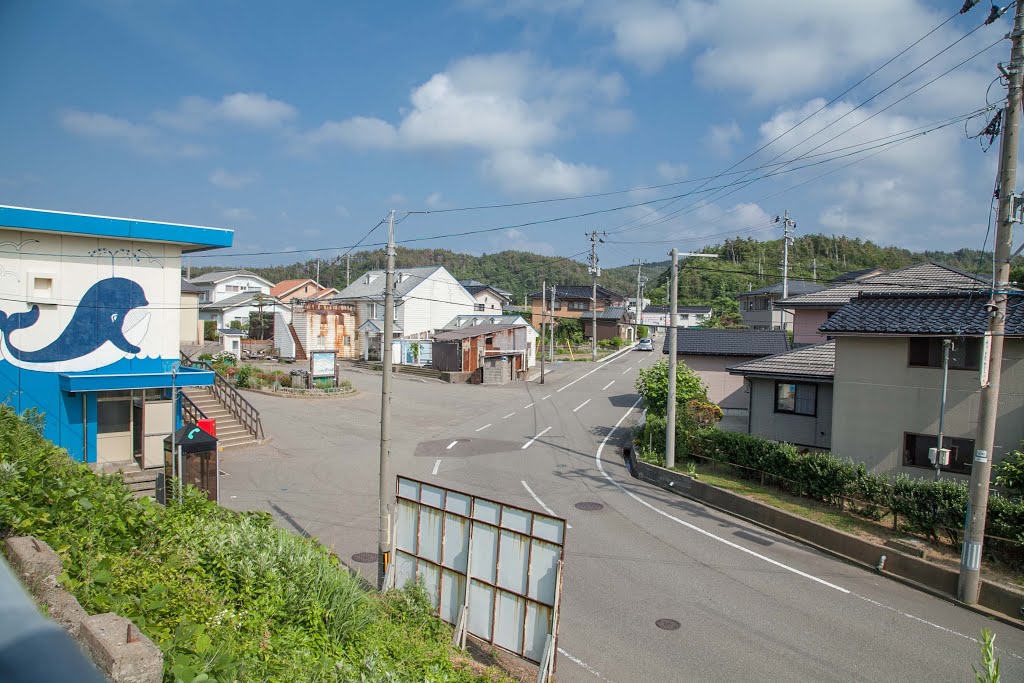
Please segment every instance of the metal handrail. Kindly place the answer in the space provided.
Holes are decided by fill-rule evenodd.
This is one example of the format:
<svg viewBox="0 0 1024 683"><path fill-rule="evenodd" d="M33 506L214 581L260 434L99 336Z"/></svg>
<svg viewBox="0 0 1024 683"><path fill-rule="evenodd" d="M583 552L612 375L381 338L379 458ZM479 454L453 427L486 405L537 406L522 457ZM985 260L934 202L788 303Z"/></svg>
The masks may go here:
<svg viewBox="0 0 1024 683"><path fill-rule="evenodd" d="M182 406L183 419L187 422L197 423L199 419L204 419L208 417L203 410L200 408L183 392L179 392Z"/></svg>
<svg viewBox="0 0 1024 683"><path fill-rule="evenodd" d="M191 367L200 367L214 372L214 383L211 389L214 396L255 439L261 441L265 438L259 411L224 377L214 369L210 363L206 361L192 360L182 353L181 358L182 364Z"/></svg>

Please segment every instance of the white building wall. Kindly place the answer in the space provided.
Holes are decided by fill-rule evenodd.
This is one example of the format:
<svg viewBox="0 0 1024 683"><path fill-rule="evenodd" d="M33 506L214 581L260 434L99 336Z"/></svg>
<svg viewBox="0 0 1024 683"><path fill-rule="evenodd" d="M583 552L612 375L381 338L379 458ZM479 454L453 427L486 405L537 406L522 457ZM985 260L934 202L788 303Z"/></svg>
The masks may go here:
<svg viewBox="0 0 1024 683"><path fill-rule="evenodd" d="M295 345L284 316L280 311L276 311L274 317L274 345L280 355L287 358L294 358L296 350Z"/></svg>
<svg viewBox="0 0 1024 683"><path fill-rule="evenodd" d="M423 280L406 295L396 311L396 320L403 330L403 336L409 337L441 328L458 315L473 315L475 299L444 269L439 269Z"/></svg>

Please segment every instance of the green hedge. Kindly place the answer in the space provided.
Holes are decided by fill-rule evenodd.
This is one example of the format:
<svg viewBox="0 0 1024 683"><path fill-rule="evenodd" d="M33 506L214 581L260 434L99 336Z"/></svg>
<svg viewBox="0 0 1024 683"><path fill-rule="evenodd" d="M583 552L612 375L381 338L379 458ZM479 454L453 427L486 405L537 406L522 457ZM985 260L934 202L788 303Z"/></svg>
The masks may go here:
<svg viewBox="0 0 1024 683"><path fill-rule="evenodd" d="M366 591L325 546L275 526L267 513L236 513L211 503L191 487L182 503L162 507L148 499L136 500L117 476L97 476L40 435L41 418L17 415L9 406L0 405L0 537L31 534L49 543L63 559L65 570L60 579L90 613L113 611L129 617L165 654L165 682L231 681L388 681L487 681L454 664L450 628L434 617L424 589L417 587L380 596Z"/></svg>
<svg viewBox="0 0 1024 683"><path fill-rule="evenodd" d="M963 480L945 479L937 481L900 475L894 477L868 472L864 464L820 452L801 453L792 445L745 434L727 432L711 428L680 436L676 455L690 453L732 466L739 476L753 480L761 480L763 471L765 482L793 494L803 496L877 520L889 513L893 514L900 529L936 540L944 539L959 546L968 500L968 484ZM1019 570L1024 570L1024 499L1007 497L993 491L989 499L986 534L993 538L986 542L987 554ZM661 455L656 448L651 452L646 451L647 437L654 443L658 440L644 428L637 431L636 440L639 454L658 459ZM664 419L654 418L649 427L664 430Z"/></svg>

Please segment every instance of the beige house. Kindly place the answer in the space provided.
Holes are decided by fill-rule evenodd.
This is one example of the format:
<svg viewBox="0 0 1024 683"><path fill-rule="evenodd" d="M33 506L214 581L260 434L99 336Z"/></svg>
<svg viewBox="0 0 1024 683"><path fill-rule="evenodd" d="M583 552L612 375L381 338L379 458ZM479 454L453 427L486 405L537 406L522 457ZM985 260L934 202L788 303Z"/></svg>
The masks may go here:
<svg viewBox="0 0 1024 683"><path fill-rule="evenodd" d="M202 290L182 278L181 284L180 335L180 344L185 345L198 345L203 343L203 330L199 318L199 300Z"/></svg>
<svg viewBox="0 0 1024 683"><path fill-rule="evenodd" d="M743 324L757 330L793 330L793 312L778 307L777 302L783 298L783 282L775 284L741 293L737 297ZM802 280L789 280L787 288L789 297L823 290L825 286Z"/></svg>
<svg viewBox="0 0 1024 683"><path fill-rule="evenodd" d="M745 415L748 405L743 376L731 375L728 368L754 359L786 352L789 348L787 336L783 330L754 330L738 328L714 329L694 328L690 329L678 328L677 333L677 350L678 360L684 363L697 374L706 385L709 400L719 405L727 415ZM666 331L662 353L669 354L669 335Z"/></svg>
<svg viewBox="0 0 1024 683"><path fill-rule="evenodd" d="M872 471L930 476L928 449L937 445L942 379L942 340L947 337L955 342L949 368L943 446L952 450L948 472L969 475L977 439L982 372L983 336L987 326L986 295L967 291L924 293L866 293L850 301L824 323L819 331L835 338L835 363L832 436L832 452L867 464ZM1020 311L1024 296L1013 295L1008 312L1000 398L993 458L997 463L1007 452L1019 448L1024 435L1024 311Z"/></svg>

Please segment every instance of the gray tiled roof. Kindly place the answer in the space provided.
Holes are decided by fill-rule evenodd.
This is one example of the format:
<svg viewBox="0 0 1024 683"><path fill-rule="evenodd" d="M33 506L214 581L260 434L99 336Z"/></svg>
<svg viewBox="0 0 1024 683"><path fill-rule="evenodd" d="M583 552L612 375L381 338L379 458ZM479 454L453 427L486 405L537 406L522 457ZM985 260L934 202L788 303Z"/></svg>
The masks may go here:
<svg viewBox="0 0 1024 683"><path fill-rule="evenodd" d="M575 299L590 299L592 294L592 285L558 285L556 288L556 299L563 299L571 298ZM598 284L597 289L597 294L599 299L625 300L624 297ZM542 293L538 290L530 295L530 299L541 299ZM550 287L548 292L550 295Z"/></svg>
<svg viewBox="0 0 1024 683"><path fill-rule="evenodd" d="M334 296L327 300L350 300L354 299L383 300L385 287L385 270L374 270L363 274ZM401 297L444 268L440 266L427 266L423 267L400 268L396 269L395 297ZM404 273L407 277L398 277Z"/></svg>
<svg viewBox="0 0 1024 683"><path fill-rule="evenodd" d="M525 328L527 325L502 325L482 324L461 329L444 332L434 335L434 341L453 341L467 338L492 334L496 332Z"/></svg>
<svg viewBox="0 0 1024 683"><path fill-rule="evenodd" d="M231 277L238 276L250 276L265 279L250 271L241 269L237 270L216 271L207 273L194 277L189 280L192 284L212 284Z"/></svg>
<svg viewBox="0 0 1024 683"><path fill-rule="evenodd" d="M677 349L679 355L703 355L759 357L783 353L789 350L788 336L784 330L758 330L738 328L677 328ZM666 334L662 353L669 353L669 334Z"/></svg>
<svg viewBox="0 0 1024 683"><path fill-rule="evenodd" d="M834 284L839 284L857 281L858 279L870 274L884 272L884 270L878 267L872 267L864 269L850 271L837 276L830 281Z"/></svg>
<svg viewBox="0 0 1024 683"><path fill-rule="evenodd" d="M835 307L846 303L862 292L889 292L896 293L961 290L976 290L986 288L986 282L980 277L940 263L929 262L918 264L887 272L858 281L837 285L821 291L799 296L793 296L776 303L777 307L787 308L808 307Z"/></svg>
<svg viewBox="0 0 1024 683"><path fill-rule="evenodd" d="M180 289L181 293L198 293L204 291L187 280L182 277Z"/></svg>
<svg viewBox="0 0 1024 683"><path fill-rule="evenodd" d="M835 341L803 347L784 353L761 358L728 368L731 374L750 376L831 380L834 376L835 352Z"/></svg>
<svg viewBox="0 0 1024 683"><path fill-rule="evenodd" d="M982 336L987 329L988 319L984 306L990 295L983 291L976 293L953 292L937 293L868 293L854 299L845 305L818 329L827 334L861 334ZM1017 307L1024 304L1024 294L1015 294L1010 297L1006 325L1006 336L1024 336L1024 312Z"/></svg>
<svg viewBox="0 0 1024 683"><path fill-rule="evenodd" d="M463 286L471 295L475 295L480 292L488 289L506 299L511 299L508 293L495 287L480 282L475 280L460 280L459 284Z"/></svg>
<svg viewBox="0 0 1024 683"><path fill-rule="evenodd" d="M474 326L473 320L482 321L476 323L476 325L489 324L527 324L524 318L520 314L500 315L489 315L485 313L479 313L471 315L467 314L457 316L441 329L448 330L462 329Z"/></svg>
<svg viewBox="0 0 1024 683"><path fill-rule="evenodd" d="M203 310L226 310L238 306L244 305L255 299L261 293L257 291L240 292L216 302L203 303L199 306ZM278 303L278 301L268 295L264 295L264 304L269 305Z"/></svg>
<svg viewBox="0 0 1024 683"><path fill-rule="evenodd" d="M709 314L713 311L711 306L677 306L677 313L698 314ZM649 305L643 308L643 313L662 314L668 314L670 311L670 306L665 306Z"/></svg>
<svg viewBox="0 0 1024 683"><path fill-rule="evenodd" d="M609 307L601 311L598 311L596 316L598 320L621 320L625 317L632 319L633 317L631 313L627 316L627 309L624 307ZM589 311L580 318L584 320L592 318L592 314Z"/></svg>
<svg viewBox="0 0 1024 683"><path fill-rule="evenodd" d="M788 284L788 289L790 296L815 292L825 289L826 286L804 280L790 280ZM775 284L763 287L746 292L742 292L737 295L740 297L755 295L774 294L781 295L783 291L783 283L780 282Z"/></svg>

